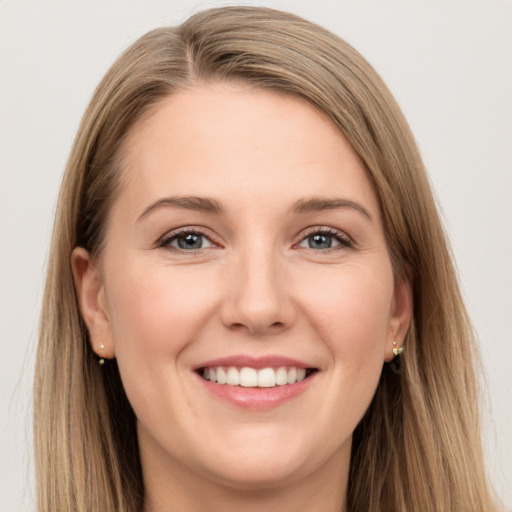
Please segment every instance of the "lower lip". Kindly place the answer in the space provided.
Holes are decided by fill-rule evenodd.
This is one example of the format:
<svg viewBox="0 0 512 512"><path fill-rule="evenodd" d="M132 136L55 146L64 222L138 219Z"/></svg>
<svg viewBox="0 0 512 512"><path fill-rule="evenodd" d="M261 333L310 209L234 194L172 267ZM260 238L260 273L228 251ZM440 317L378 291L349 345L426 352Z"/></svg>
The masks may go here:
<svg viewBox="0 0 512 512"><path fill-rule="evenodd" d="M241 408L259 410L269 409L277 407L299 396L306 391L316 376L317 372L315 372L302 381L294 384L290 384L266 388L234 386L223 384L214 383L203 378L197 374L197 378L201 380L207 391L226 402Z"/></svg>

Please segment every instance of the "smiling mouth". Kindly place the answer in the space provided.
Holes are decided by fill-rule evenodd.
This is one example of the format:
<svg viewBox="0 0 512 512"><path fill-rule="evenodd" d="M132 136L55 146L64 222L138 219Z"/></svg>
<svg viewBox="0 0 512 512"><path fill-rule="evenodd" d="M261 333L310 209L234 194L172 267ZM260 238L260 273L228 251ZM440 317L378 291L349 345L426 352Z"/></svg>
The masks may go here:
<svg viewBox="0 0 512 512"><path fill-rule="evenodd" d="M269 367L258 369L248 367L222 366L198 368L197 372L204 379L213 383L231 386L236 386L248 388L270 388L295 384L304 380L317 371L317 368L303 368L291 366Z"/></svg>

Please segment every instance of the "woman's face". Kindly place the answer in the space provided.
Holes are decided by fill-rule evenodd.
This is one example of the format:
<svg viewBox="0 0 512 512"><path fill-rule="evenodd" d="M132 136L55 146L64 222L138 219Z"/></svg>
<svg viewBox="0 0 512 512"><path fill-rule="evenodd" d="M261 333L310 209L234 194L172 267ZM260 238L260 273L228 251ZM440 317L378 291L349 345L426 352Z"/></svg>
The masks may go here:
<svg viewBox="0 0 512 512"><path fill-rule="evenodd" d="M408 283L394 279L377 200L359 157L327 116L299 98L232 84L201 85L171 96L133 130L124 146L122 187L113 204L101 260L93 262L82 248L75 250L73 262L83 315L88 325L94 350L106 357L116 357L126 392L137 417L143 471L207 479L241 488L273 487L315 475L338 479L348 467L352 432L370 405L385 361L392 358L393 339L400 343L409 323L410 299Z"/></svg>

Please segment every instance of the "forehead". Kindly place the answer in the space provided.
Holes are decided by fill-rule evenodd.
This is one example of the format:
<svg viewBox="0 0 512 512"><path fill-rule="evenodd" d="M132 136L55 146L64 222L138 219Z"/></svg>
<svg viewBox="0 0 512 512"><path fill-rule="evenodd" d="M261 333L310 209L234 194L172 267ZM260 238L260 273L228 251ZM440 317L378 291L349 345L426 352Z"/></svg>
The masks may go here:
<svg viewBox="0 0 512 512"><path fill-rule="evenodd" d="M325 113L299 97L237 84L222 83L196 86L168 97L132 129L122 149L125 187L133 202L145 203L164 195L206 195L233 202L257 198L262 203L277 199L283 204L294 201L305 195L330 195L351 194L368 203L378 216L377 202L362 162L341 132Z"/></svg>

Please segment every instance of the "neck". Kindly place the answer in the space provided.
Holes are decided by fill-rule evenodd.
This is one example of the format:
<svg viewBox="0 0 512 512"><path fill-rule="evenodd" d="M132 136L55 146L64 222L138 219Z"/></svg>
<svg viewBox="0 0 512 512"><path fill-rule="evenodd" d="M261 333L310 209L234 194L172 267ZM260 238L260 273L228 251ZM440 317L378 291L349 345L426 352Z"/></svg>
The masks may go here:
<svg viewBox="0 0 512 512"><path fill-rule="evenodd" d="M168 482L166 486L157 488L146 487L146 496L144 512L162 512L170 510L179 510L183 512L197 512L207 510L214 512L222 512L234 510L242 510L246 512L260 512L264 510L273 510L281 512L295 512L299 510L303 512L343 512L345 508L345 497L346 485L341 485L336 489L327 489L317 485L310 485L306 482L281 488L261 489L255 490L235 489L217 484L205 485L198 480L198 484L192 493L190 488L185 489L178 485L176 481Z"/></svg>

